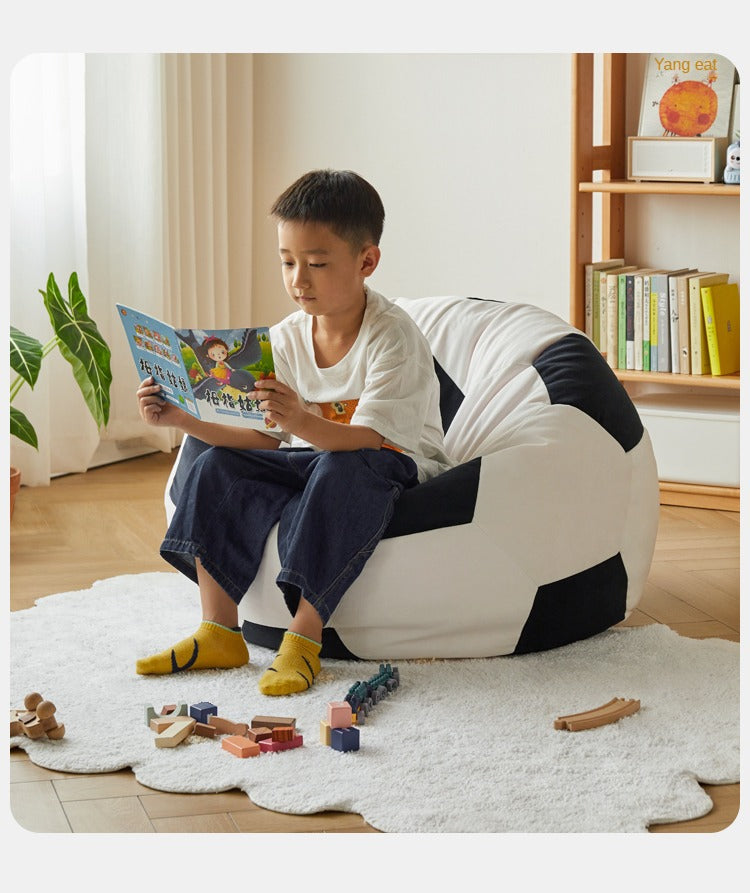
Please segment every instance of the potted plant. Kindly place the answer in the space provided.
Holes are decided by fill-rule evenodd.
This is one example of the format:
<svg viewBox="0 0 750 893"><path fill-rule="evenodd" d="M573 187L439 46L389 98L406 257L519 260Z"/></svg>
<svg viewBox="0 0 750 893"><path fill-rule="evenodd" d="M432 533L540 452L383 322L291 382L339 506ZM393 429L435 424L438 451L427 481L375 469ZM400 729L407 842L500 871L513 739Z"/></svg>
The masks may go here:
<svg viewBox="0 0 750 893"><path fill-rule="evenodd" d="M17 374L10 386L10 434L38 449L38 439L35 429L25 414L13 406L13 401L25 383L33 389L38 377L43 359L57 348L69 363L88 407L99 428L105 425L109 419L111 375L111 351L88 312L86 300L79 286L77 274L73 272L69 278L67 299L63 298L52 272L48 278L46 290L40 290L52 326L53 336L45 345L12 325L10 329L10 367ZM20 485L20 475L11 465L11 517L17 490Z"/></svg>

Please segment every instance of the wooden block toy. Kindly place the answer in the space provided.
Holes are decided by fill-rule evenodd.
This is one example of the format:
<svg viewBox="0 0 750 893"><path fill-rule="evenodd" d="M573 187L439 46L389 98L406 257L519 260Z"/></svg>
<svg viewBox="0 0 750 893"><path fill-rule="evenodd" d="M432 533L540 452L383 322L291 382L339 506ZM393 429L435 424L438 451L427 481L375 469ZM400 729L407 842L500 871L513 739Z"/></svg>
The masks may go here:
<svg viewBox="0 0 750 893"><path fill-rule="evenodd" d="M37 739L46 737L55 740L62 738L65 732L64 726L59 724L55 715L56 708L53 702L44 699L40 693L33 692L26 695L24 699L24 707L11 709L10 720L10 736L23 735L33 739Z"/></svg>
<svg viewBox="0 0 750 893"><path fill-rule="evenodd" d="M215 705L208 702L202 702L191 705L189 709L189 715L201 723L207 723L208 717L211 715L218 715L218 709Z"/></svg>
<svg viewBox="0 0 750 893"><path fill-rule="evenodd" d="M194 718L181 716L175 718L168 728L156 736L154 740L156 746L161 748L170 747L175 747L189 736L193 730L196 723Z"/></svg>
<svg viewBox="0 0 750 893"><path fill-rule="evenodd" d="M331 743L331 727L329 723L324 720L320 720L320 739L321 743L329 747Z"/></svg>
<svg viewBox="0 0 750 893"><path fill-rule="evenodd" d="M36 707L43 699L41 694L37 692L33 692L26 695L24 699L24 705L27 711L32 712L36 711Z"/></svg>
<svg viewBox="0 0 750 893"><path fill-rule="evenodd" d="M145 722L148 726L153 718L158 717L170 717L175 718L188 715L188 709L187 702L183 701L175 705L165 705L159 713L150 705L146 705L145 710ZM173 707L169 711L167 707Z"/></svg>
<svg viewBox="0 0 750 893"><path fill-rule="evenodd" d="M285 741L274 741L270 739L261 740L258 745L262 753L283 751L300 747L303 745L303 736L297 733L291 740Z"/></svg>
<svg viewBox="0 0 750 893"><path fill-rule="evenodd" d="M53 730L58 727L58 723L54 715L41 719L40 720L41 726L47 734L51 730Z"/></svg>
<svg viewBox="0 0 750 893"><path fill-rule="evenodd" d="M278 726L272 729L271 739L274 741L289 741L293 739L295 734L294 728L290 726Z"/></svg>
<svg viewBox="0 0 750 893"><path fill-rule="evenodd" d="M245 737L248 731L248 725L245 723L236 723L230 720L210 714L207 718L207 723L215 728L219 733Z"/></svg>
<svg viewBox="0 0 750 893"><path fill-rule="evenodd" d="M287 726L296 727L296 718L290 717L266 716L258 716L253 717L250 724L251 728L257 728L264 727L272 729L277 726Z"/></svg>
<svg viewBox="0 0 750 893"><path fill-rule="evenodd" d="M337 728L346 728L352 726L352 709L350 704L346 701L329 702L327 706L327 721L332 729Z"/></svg>
<svg viewBox="0 0 750 893"><path fill-rule="evenodd" d="M157 716L150 720L149 726L151 730L159 734L162 732L174 723L176 718L168 716Z"/></svg>
<svg viewBox="0 0 750 893"><path fill-rule="evenodd" d="M359 729L353 726L345 728L331 728L331 739L330 746L334 749L342 752L359 750Z"/></svg>
<svg viewBox="0 0 750 893"><path fill-rule="evenodd" d="M196 724L193 733L203 737L208 737L213 738L218 734L218 730L214 727L206 723L196 722Z"/></svg>
<svg viewBox="0 0 750 893"><path fill-rule="evenodd" d="M272 738L272 729L265 727L259 727L257 728L250 728L247 733L247 736L250 740L258 742L262 740Z"/></svg>
<svg viewBox="0 0 750 893"><path fill-rule="evenodd" d="M561 730L576 731L590 729L614 722L625 716L631 715L640 709L640 701L635 699L615 698L600 707L578 713L558 717L554 722L554 729Z"/></svg>
<svg viewBox="0 0 750 893"><path fill-rule="evenodd" d="M246 758L259 755L261 751L259 744L243 736L235 735L230 735L222 738L221 747L236 756Z"/></svg>

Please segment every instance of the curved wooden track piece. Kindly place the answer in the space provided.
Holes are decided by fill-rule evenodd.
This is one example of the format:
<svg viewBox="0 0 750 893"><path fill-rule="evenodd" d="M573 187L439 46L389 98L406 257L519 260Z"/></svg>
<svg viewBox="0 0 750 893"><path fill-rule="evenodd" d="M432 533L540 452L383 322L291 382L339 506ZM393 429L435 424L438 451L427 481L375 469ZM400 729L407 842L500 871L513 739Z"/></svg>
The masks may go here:
<svg viewBox="0 0 750 893"><path fill-rule="evenodd" d="M636 699L615 698L601 706L584 712L557 717L554 723L554 728L560 730L578 731L593 728L614 722L625 716L633 714L640 709L640 701Z"/></svg>

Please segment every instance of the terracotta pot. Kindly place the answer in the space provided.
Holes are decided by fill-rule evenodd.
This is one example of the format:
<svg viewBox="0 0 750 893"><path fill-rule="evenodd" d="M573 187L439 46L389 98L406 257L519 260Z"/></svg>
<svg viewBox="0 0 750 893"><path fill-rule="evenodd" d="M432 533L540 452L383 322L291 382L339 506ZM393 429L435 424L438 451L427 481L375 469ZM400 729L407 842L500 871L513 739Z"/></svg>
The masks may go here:
<svg viewBox="0 0 750 893"><path fill-rule="evenodd" d="M20 489L21 481L21 474L20 470L12 466L10 468L10 516L12 519L16 495Z"/></svg>

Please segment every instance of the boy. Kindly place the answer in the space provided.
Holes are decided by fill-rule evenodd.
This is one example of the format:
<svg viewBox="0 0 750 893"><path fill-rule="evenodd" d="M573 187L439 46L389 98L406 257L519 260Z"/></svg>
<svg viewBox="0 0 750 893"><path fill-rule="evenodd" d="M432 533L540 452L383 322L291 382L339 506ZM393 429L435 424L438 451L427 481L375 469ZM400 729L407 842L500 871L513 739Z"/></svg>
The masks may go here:
<svg viewBox="0 0 750 893"><path fill-rule="evenodd" d="M275 201L271 213L276 222L285 290L300 309L270 329L277 378L257 381L254 396L275 428L264 432L201 422L163 401L152 378L143 381L137 392L141 416L151 425L172 425L212 446L196 459L160 550L166 560L199 584L203 620L196 633L164 651L136 662L138 674L170 673L190 668L238 667L248 662L248 651L238 625L237 605L257 573L267 536L277 522L281 570L277 580L292 619L275 660L258 682L262 694L282 695L309 689L320 668L322 629L381 538L402 491L450 467L443 448L438 385L428 342L407 314L364 284L378 266L384 215L381 199L371 185L353 172L323 170L304 174ZM348 424L325 417L332 403L356 408L341 415Z"/></svg>

